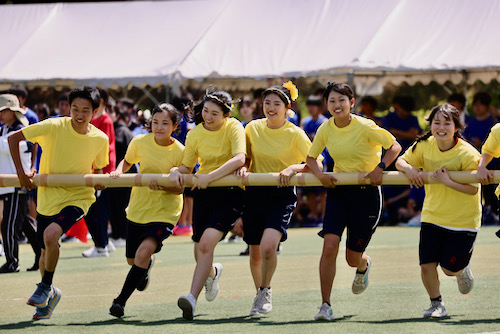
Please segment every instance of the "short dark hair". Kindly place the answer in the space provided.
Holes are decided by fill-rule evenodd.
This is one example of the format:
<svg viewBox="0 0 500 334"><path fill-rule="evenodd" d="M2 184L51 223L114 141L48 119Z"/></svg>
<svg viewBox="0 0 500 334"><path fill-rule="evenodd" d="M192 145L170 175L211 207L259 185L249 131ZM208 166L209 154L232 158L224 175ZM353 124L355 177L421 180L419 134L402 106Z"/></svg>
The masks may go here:
<svg viewBox="0 0 500 334"><path fill-rule="evenodd" d="M82 98L87 100L91 103L94 110L98 108L100 103L100 97L99 90L95 88L88 86L81 86L74 89L69 93L68 100L69 104L71 105L74 99L77 98Z"/></svg>
<svg viewBox="0 0 500 334"><path fill-rule="evenodd" d="M61 94L58 101L68 101L68 98L69 94L70 93L66 92L62 94Z"/></svg>
<svg viewBox="0 0 500 334"><path fill-rule="evenodd" d="M463 94L459 93L453 93L448 97L447 102L451 102L455 101L460 103L461 104L465 105L466 103L466 98Z"/></svg>
<svg viewBox="0 0 500 334"><path fill-rule="evenodd" d="M490 106L491 102L491 97L488 93L484 92L479 92L475 94L473 98L473 104L474 104L478 101L482 104L486 106Z"/></svg>
<svg viewBox="0 0 500 334"><path fill-rule="evenodd" d="M253 91L253 95L254 99L256 99L262 97L262 93L266 90L263 88L259 88Z"/></svg>
<svg viewBox="0 0 500 334"><path fill-rule="evenodd" d="M16 86L11 86L7 92L15 95L19 97L27 98L28 94L27 90L26 89L23 85L14 85Z"/></svg>
<svg viewBox="0 0 500 334"><path fill-rule="evenodd" d="M100 99L101 97L106 105L107 105L109 100L109 95L106 89L102 88L98 88L100 96Z"/></svg>
<svg viewBox="0 0 500 334"><path fill-rule="evenodd" d="M360 102L361 104L363 103L367 103L373 107L375 109L377 108L378 104L376 99L372 96L366 96L362 98Z"/></svg>
<svg viewBox="0 0 500 334"><path fill-rule="evenodd" d="M240 109L244 106L250 106L254 104L255 102L253 98L247 95L244 96L238 100L238 106Z"/></svg>
<svg viewBox="0 0 500 334"><path fill-rule="evenodd" d="M126 106L130 109L133 109L135 104L135 102L131 99L127 97L123 97L119 99L118 102L125 105Z"/></svg>
<svg viewBox="0 0 500 334"><path fill-rule="evenodd" d="M334 91L340 94L347 96L350 100L354 98L354 93L352 89L348 84L344 83L332 82L328 82L327 87L326 87L324 92L323 93L323 98L325 101L329 99L328 98L331 92Z"/></svg>
<svg viewBox="0 0 500 334"><path fill-rule="evenodd" d="M413 111L415 107L415 102L412 96L405 96L399 95L394 97L392 103L395 104L399 104L399 106L406 111Z"/></svg>
<svg viewBox="0 0 500 334"><path fill-rule="evenodd" d="M310 95L306 101L306 105L309 106L321 106L323 103L320 97L316 95Z"/></svg>

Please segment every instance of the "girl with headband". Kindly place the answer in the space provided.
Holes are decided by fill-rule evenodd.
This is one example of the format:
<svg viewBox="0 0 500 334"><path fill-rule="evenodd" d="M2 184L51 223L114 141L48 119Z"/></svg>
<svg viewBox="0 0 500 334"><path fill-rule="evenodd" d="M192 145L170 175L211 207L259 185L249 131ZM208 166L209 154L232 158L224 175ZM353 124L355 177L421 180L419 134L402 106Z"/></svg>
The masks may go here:
<svg viewBox="0 0 500 334"><path fill-rule="evenodd" d="M217 296L219 289L219 279L222 273L223 266L219 263L213 264L214 250L217 244L232 228L236 221L242 215L244 190L239 187L217 187L207 188L209 183L233 172L244 164L246 152L244 128L238 120L229 117L232 107L232 98L228 92L217 90L206 94L203 102L194 107L194 121L198 125L187 134L184 154L181 166L172 168L170 172L170 179L179 185L183 184L183 174L190 175L198 160L200 165L192 188L194 197L193 210L193 234L192 238L195 243L195 255L196 265L189 294L178 299L178 306L183 310L183 318L192 321L198 297L204 285L205 287L205 298L209 301L213 301Z"/></svg>
<svg viewBox="0 0 500 334"><path fill-rule="evenodd" d="M286 120L292 103L298 97L298 91L293 82L289 81L281 86L273 86L265 90L262 95L265 118L251 121L245 129L247 148L247 159L245 165L236 172L236 176L245 179L249 173L279 173L279 186L255 187L247 186L245 193L245 208L243 219L244 239L250 247L250 268L257 292L250 313L251 317L269 313L272 309L272 299L271 280L277 266L277 248L279 243L287 240L287 231L297 198L295 188L289 185L290 177L297 173L306 171L305 161L311 144L310 140L302 129Z"/></svg>

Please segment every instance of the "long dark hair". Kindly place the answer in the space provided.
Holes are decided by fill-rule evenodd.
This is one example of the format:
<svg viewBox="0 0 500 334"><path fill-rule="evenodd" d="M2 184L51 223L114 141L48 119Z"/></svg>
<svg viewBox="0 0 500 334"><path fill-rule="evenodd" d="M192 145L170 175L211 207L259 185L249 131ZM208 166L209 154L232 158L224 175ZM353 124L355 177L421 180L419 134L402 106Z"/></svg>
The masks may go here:
<svg viewBox="0 0 500 334"><path fill-rule="evenodd" d="M435 106L425 118L430 125L438 113L442 114L446 120L452 120L457 130L462 130L465 128L461 122L460 117L460 113L457 108L452 105L448 103L443 103L445 104ZM430 130L424 134L420 136L416 139L415 143L412 148L412 151L414 151L416 146L419 142L424 141L433 136ZM460 135L459 131L455 131L454 138L464 138Z"/></svg>

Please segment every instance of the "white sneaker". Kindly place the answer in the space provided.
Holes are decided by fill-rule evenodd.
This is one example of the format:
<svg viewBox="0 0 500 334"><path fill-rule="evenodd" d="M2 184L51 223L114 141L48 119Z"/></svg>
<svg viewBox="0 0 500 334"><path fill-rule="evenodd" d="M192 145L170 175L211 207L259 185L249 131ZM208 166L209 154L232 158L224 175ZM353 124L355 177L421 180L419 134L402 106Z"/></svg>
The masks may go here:
<svg viewBox="0 0 500 334"><path fill-rule="evenodd" d="M112 242L112 244L116 247L125 247L126 245L126 240L122 238L116 239L112 238L108 240L110 241L108 242Z"/></svg>
<svg viewBox="0 0 500 334"><path fill-rule="evenodd" d="M103 248L99 247L91 247L91 248L81 253L85 257L108 257L109 255L108 251L106 247Z"/></svg>
<svg viewBox="0 0 500 334"><path fill-rule="evenodd" d="M365 291L368 286L369 282L369 273L371 265L371 259L368 255L367 260L367 268L364 274L361 274L356 272L354 280L352 286L352 292L355 294L360 294L364 291Z"/></svg>
<svg viewBox="0 0 500 334"><path fill-rule="evenodd" d="M113 252L117 249L116 248L112 241L110 240L108 240L108 244L107 244L106 248L108 252L109 253Z"/></svg>
<svg viewBox="0 0 500 334"><path fill-rule="evenodd" d="M4 247L3 249L3 244L0 243L0 256L5 256Z"/></svg>
<svg viewBox="0 0 500 334"><path fill-rule="evenodd" d="M215 263L214 266L216 269L216 274L215 278L208 277L205 284L205 297L207 301L213 301L216 297L219 291L219 279L222 273L223 268L222 264L218 263Z"/></svg>
<svg viewBox="0 0 500 334"><path fill-rule="evenodd" d="M193 317L196 305L196 298L190 293L186 296L181 296L178 300L178 304L179 308L181 308L183 312L183 315L182 315L185 320L193 320Z"/></svg>
<svg viewBox="0 0 500 334"><path fill-rule="evenodd" d="M434 318L439 318L444 317L448 315L448 313L444 306L444 302L435 301L431 301L431 305L430 308L424 311L423 316L425 318L433 317Z"/></svg>
<svg viewBox="0 0 500 334"><path fill-rule="evenodd" d="M330 321L334 319L334 317L332 309L330 305L329 305L325 302L319 307L317 308L320 310L317 315L316 313L315 320L317 321L321 320Z"/></svg>
<svg viewBox="0 0 500 334"><path fill-rule="evenodd" d="M459 291L463 294L467 294L473 289L474 283L474 277L471 270L470 266L470 262L463 270L461 274L457 276L457 280Z"/></svg>
<svg viewBox="0 0 500 334"><path fill-rule="evenodd" d="M258 301L257 302L257 308L259 313L264 314L269 313L272 309L272 289L270 288L266 288L260 289L260 287L257 296Z"/></svg>
<svg viewBox="0 0 500 334"><path fill-rule="evenodd" d="M249 315L252 316L257 316L262 315L259 312L259 308L258 304L259 298L259 294L257 294L254 298L251 310Z"/></svg>

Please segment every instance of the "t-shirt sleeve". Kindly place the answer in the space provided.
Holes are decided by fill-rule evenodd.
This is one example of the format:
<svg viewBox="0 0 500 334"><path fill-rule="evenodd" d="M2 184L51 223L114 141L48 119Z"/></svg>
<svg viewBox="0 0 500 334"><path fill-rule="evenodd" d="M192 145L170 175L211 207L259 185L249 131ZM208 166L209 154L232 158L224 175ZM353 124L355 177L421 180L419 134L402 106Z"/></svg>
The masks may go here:
<svg viewBox="0 0 500 334"><path fill-rule="evenodd" d="M25 138L32 143L39 142L42 136L46 136L51 134L52 124L49 119L41 122L30 125L26 127L21 130Z"/></svg>
<svg viewBox="0 0 500 334"><path fill-rule="evenodd" d="M295 147L296 147L299 154L300 159L302 159L302 162L305 162L312 144L309 138L305 133L303 129L297 127L297 133L295 137Z"/></svg>
<svg viewBox="0 0 500 334"><path fill-rule="evenodd" d="M425 144L422 142L418 143L415 143L407 149L401 157L403 159L408 163L414 167L417 168L421 168L423 167L422 158L422 146ZM415 147L415 150L412 149Z"/></svg>
<svg viewBox="0 0 500 334"><path fill-rule="evenodd" d="M248 124L245 128L245 132L246 150L246 155L249 159L252 155L251 146L251 134L250 132L253 127L253 125Z"/></svg>
<svg viewBox="0 0 500 334"><path fill-rule="evenodd" d="M187 167L189 168L193 168L196 164L198 157L197 151L195 146L196 139L195 134L192 129L190 132L188 132L185 144L185 147L182 160L182 164Z"/></svg>
<svg viewBox="0 0 500 334"><path fill-rule="evenodd" d="M479 152L473 147L470 147L470 148L465 155L464 153L463 165L462 170L467 171L472 171L477 170L479 163L481 157Z"/></svg>
<svg viewBox="0 0 500 334"><path fill-rule="evenodd" d="M316 159L323 151L326 146L326 136L327 126L328 122L323 122L320 126L313 141L308 153L306 154L309 156Z"/></svg>
<svg viewBox="0 0 500 334"><path fill-rule="evenodd" d="M93 164L93 168L96 169L101 169L105 167L109 164L109 142L107 137L102 139L104 140L103 141L99 151Z"/></svg>
<svg viewBox="0 0 500 334"><path fill-rule="evenodd" d="M231 153L233 156L238 153L242 153L246 154L247 151L246 148L245 131L243 127L240 122L235 122L237 123L232 124L230 134L231 132Z"/></svg>
<svg viewBox="0 0 500 334"><path fill-rule="evenodd" d="M490 155L491 156L496 158L500 157L500 124L496 124L498 125L493 126L490 133L482 147L481 152L481 153Z"/></svg>
<svg viewBox="0 0 500 334"><path fill-rule="evenodd" d="M134 138L130 143L128 147L124 159L130 164L134 164L139 162L138 147L138 143L137 139Z"/></svg>
<svg viewBox="0 0 500 334"><path fill-rule="evenodd" d="M393 144L396 139L395 138L390 132L385 129L380 127L373 122L371 122L367 125L369 130L368 133L368 139L373 142L380 144L386 150L390 148Z"/></svg>

